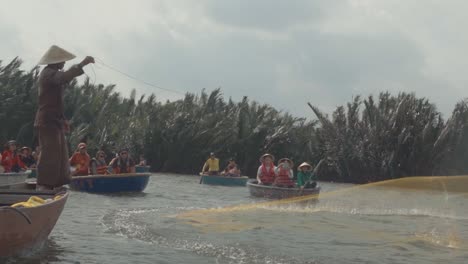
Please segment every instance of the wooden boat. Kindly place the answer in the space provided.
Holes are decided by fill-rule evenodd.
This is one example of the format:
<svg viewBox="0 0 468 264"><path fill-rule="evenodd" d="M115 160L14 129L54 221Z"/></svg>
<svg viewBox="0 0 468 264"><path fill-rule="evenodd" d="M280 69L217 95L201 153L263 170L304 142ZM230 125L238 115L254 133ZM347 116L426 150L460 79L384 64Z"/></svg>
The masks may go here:
<svg viewBox="0 0 468 264"><path fill-rule="evenodd" d="M289 188L279 187L268 185L262 185L258 184L257 180L250 180L247 184L251 196L268 198L273 199L282 199L300 196L314 195L318 195L320 192L320 187L312 188L306 188L301 191L299 188Z"/></svg>
<svg viewBox="0 0 468 264"><path fill-rule="evenodd" d="M24 171L26 172L21 172L15 173L17 172L4 173L0 173L0 185L6 185L11 184L24 182L28 177L31 173L31 171Z"/></svg>
<svg viewBox="0 0 468 264"><path fill-rule="evenodd" d="M124 174L93 175L85 176L78 176L72 177L71 183L69 185L72 190L82 191L86 192L95 193L105 193L128 192L142 192L146 187L149 181L150 173L126 173Z"/></svg>
<svg viewBox="0 0 468 264"><path fill-rule="evenodd" d="M0 186L0 257L5 257L24 254L41 247L48 237L60 216L63 209L68 198L68 192L66 188L54 191L35 191L35 183L20 183L18 184L6 185ZM52 201L33 207L28 208L24 207L10 207L15 203L27 201L32 196L37 196L43 199L52 199Z"/></svg>
<svg viewBox="0 0 468 264"><path fill-rule="evenodd" d="M202 174L200 173L201 178L200 180L200 184L216 185L227 186L245 186L249 178L245 176L238 177L234 177L215 175L208 175Z"/></svg>
<svg viewBox="0 0 468 264"><path fill-rule="evenodd" d="M150 168L150 166L135 166L135 171L138 173L142 173L149 172Z"/></svg>

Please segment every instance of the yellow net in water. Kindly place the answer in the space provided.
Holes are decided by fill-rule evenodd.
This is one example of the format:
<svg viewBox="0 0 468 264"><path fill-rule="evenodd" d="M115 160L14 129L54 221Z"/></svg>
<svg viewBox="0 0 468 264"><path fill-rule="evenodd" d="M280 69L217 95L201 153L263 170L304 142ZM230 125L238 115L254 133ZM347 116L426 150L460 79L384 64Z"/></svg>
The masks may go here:
<svg viewBox="0 0 468 264"><path fill-rule="evenodd" d="M468 220L468 209L465 205L468 192L468 176L444 176L436 177L429 177L411 177L384 181L362 185L344 186L330 184L329 191L323 192L318 195L304 196L280 200L190 211L179 214L178 218L206 232L235 232L256 229L283 228L285 224L293 228L301 228L314 232L319 229L332 231L333 224L340 228L340 234L346 232L351 236L361 236L372 237L388 243L407 243L413 241L421 241L451 248L465 248L468 230L458 231L457 222ZM379 231L379 225L374 225L374 229L368 227L369 221L382 222L389 222ZM327 214L327 220L312 218L313 223L302 222L318 214ZM392 226L393 222L400 222L409 227L399 233L401 228L396 224Z"/></svg>

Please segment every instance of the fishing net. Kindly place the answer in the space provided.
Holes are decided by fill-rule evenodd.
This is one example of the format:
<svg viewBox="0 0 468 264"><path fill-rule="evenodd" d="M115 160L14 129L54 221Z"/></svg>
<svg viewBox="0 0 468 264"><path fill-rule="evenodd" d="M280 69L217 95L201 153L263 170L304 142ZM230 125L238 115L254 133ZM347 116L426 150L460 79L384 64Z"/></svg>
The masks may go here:
<svg viewBox="0 0 468 264"><path fill-rule="evenodd" d="M203 232L242 232L261 229L306 231L312 234L320 232L336 232L337 236L361 240L379 242L372 245L386 246L390 245L427 243L431 245L457 249L468 249L466 242L468 238L468 207L465 202L468 202L468 176L445 176L443 177L412 177L390 180L362 185L357 185L323 184L322 192L318 195L297 197L289 199L243 204L227 207L188 211L178 215L178 219L195 227Z"/></svg>

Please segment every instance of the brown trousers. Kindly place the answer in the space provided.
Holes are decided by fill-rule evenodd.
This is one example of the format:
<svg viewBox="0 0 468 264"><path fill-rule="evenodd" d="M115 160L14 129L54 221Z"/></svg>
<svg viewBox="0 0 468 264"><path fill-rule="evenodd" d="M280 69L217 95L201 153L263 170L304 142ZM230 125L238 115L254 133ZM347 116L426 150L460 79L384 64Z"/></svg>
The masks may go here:
<svg viewBox="0 0 468 264"><path fill-rule="evenodd" d="M52 187L58 187L69 183L71 179L70 172L70 168L68 156L68 152L64 134L64 132L59 126L50 125L49 126L37 127L39 143L41 147L41 154L37 166L37 184Z"/></svg>

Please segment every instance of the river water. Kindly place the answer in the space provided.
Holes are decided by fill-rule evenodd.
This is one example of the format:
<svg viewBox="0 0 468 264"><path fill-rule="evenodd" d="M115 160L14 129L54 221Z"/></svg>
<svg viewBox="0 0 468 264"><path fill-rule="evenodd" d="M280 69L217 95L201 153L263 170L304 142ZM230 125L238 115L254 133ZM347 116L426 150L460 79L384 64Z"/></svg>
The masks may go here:
<svg viewBox="0 0 468 264"><path fill-rule="evenodd" d="M199 185L198 177L178 175L154 174L144 194L100 195L76 192L72 192L64 211L49 239L44 247L31 255L7 260L7 263L328 263L468 263L468 210L466 193L432 190L428 191L399 188L365 187L321 182L322 190L319 201L307 203L263 204L255 207L251 204L263 201L249 196L248 188ZM211 208L222 208L232 205L240 205L227 209L199 210Z"/></svg>

